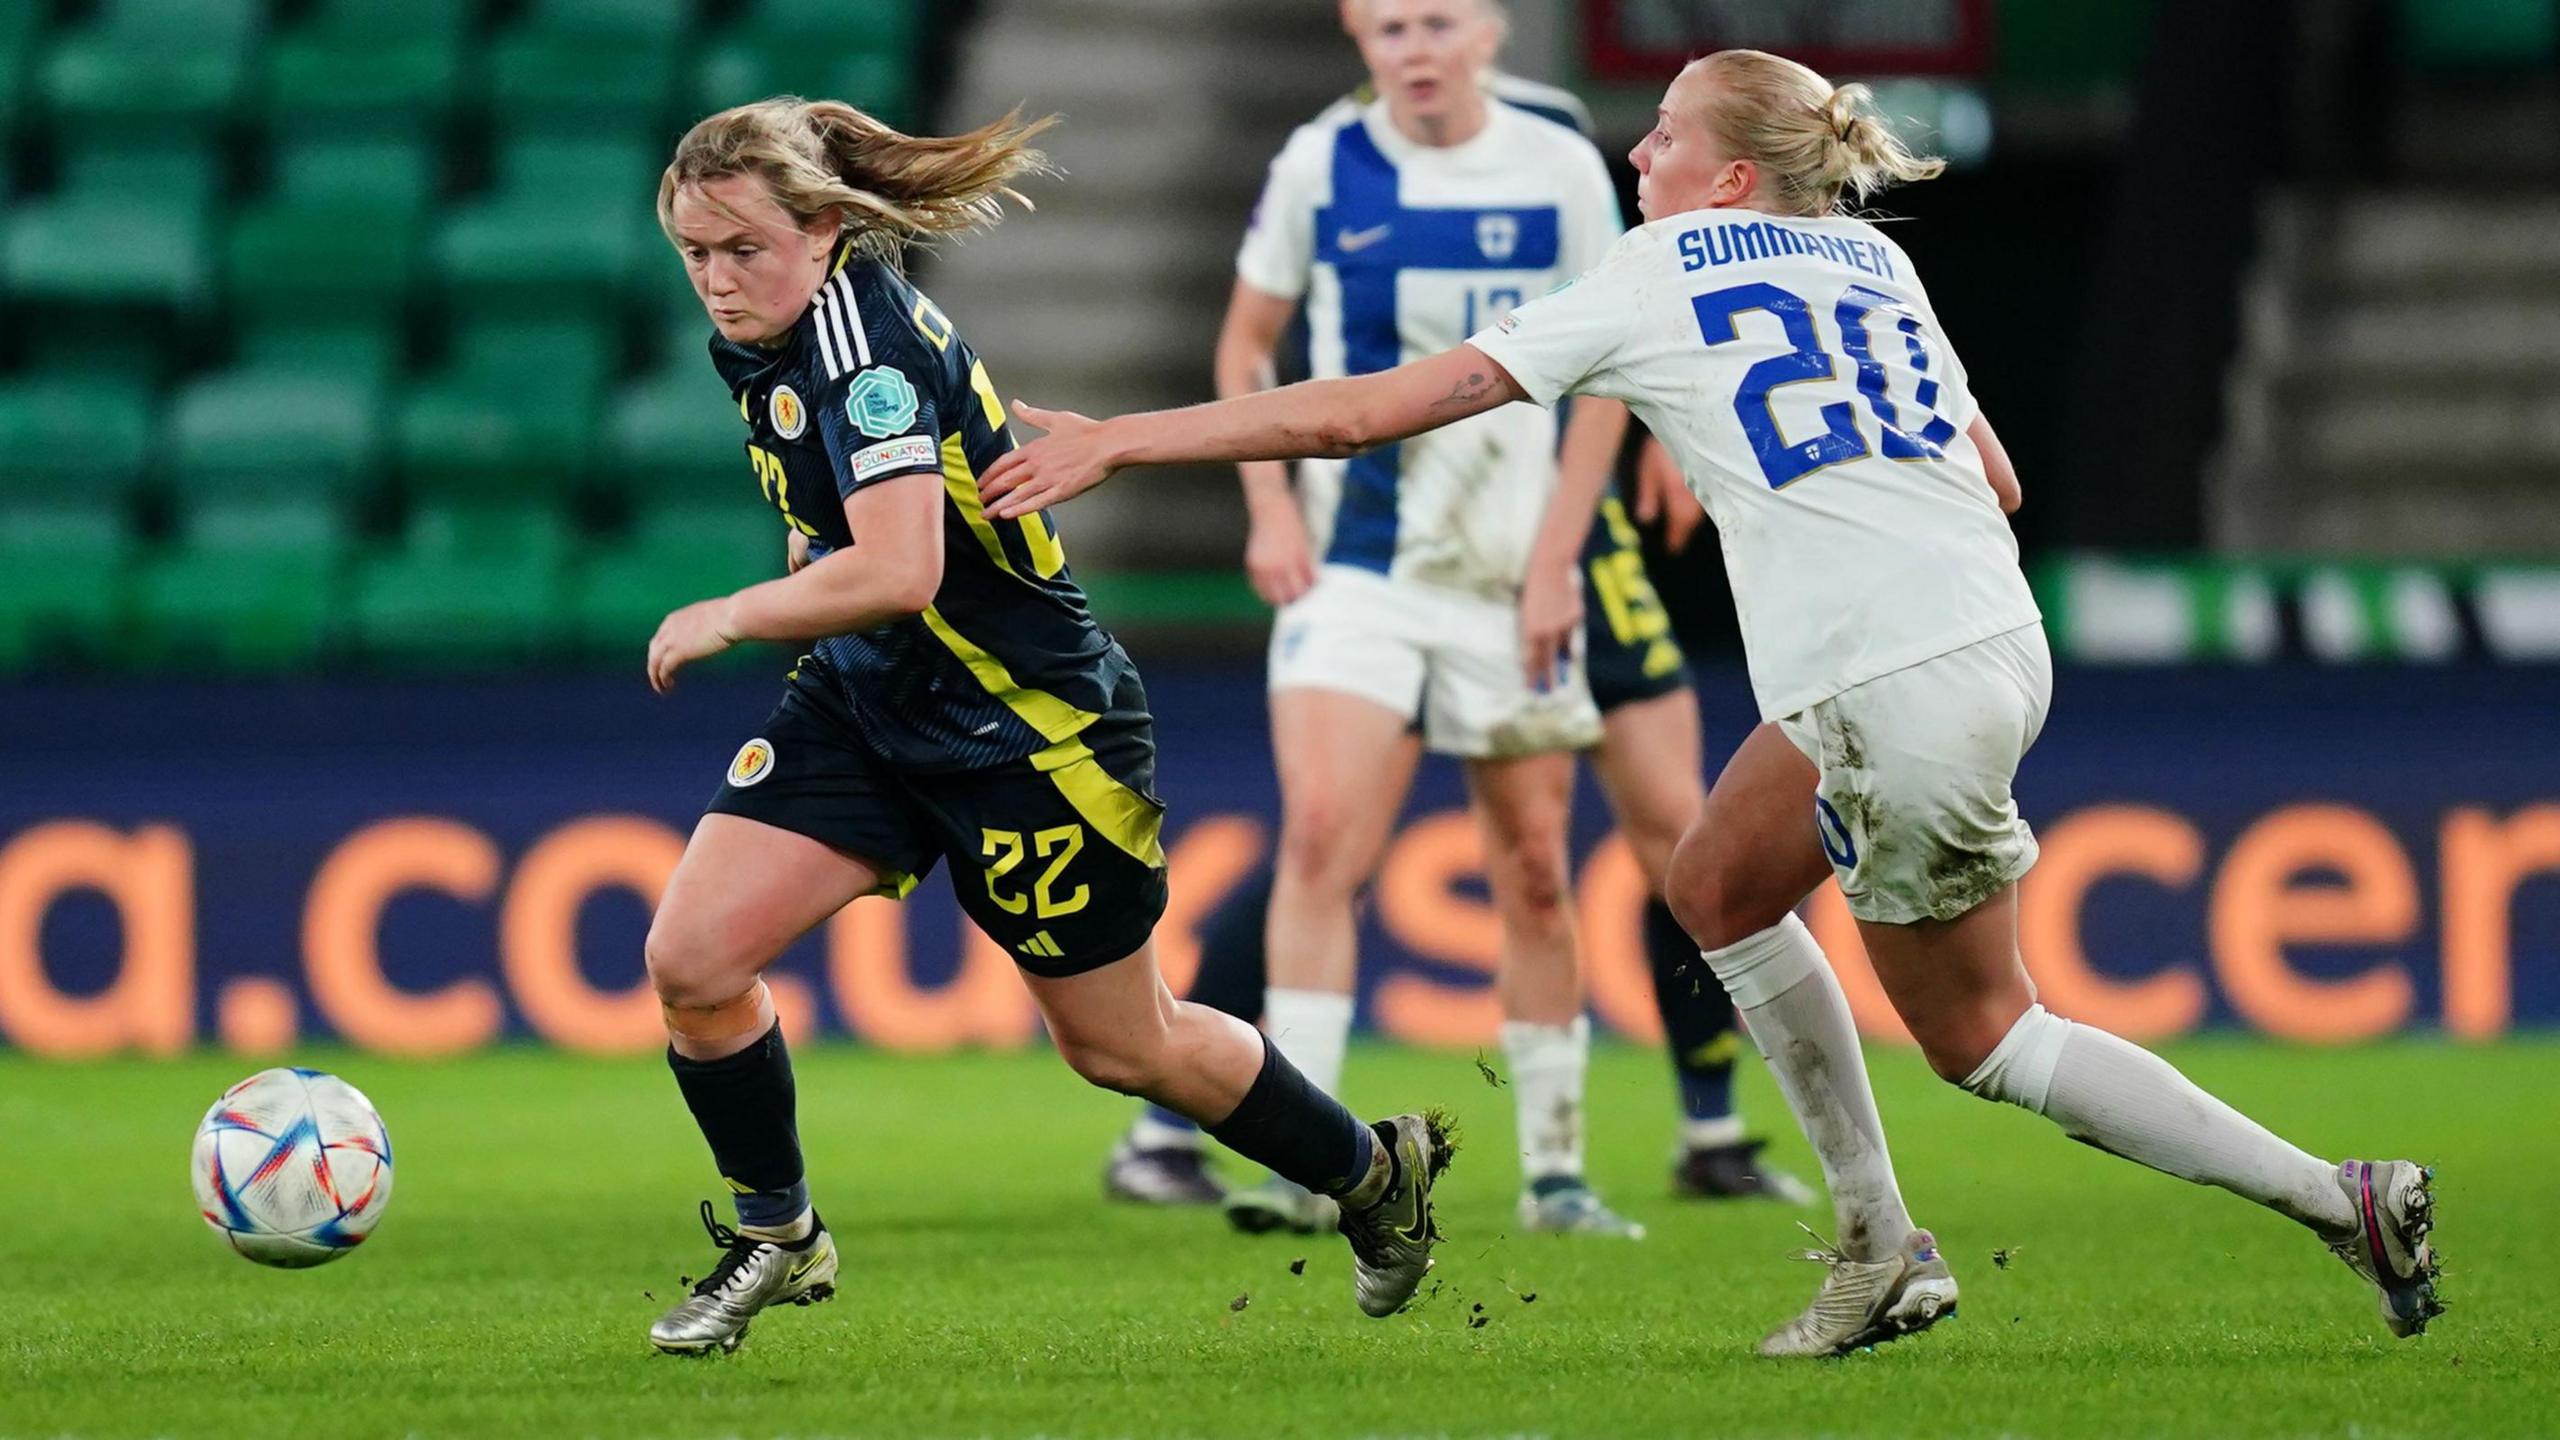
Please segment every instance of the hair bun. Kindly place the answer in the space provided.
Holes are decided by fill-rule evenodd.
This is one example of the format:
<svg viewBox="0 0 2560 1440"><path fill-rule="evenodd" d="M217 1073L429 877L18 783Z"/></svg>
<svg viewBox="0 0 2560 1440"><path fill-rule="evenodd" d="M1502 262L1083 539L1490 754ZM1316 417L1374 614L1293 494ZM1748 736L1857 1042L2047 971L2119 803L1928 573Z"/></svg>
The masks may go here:
<svg viewBox="0 0 2560 1440"><path fill-rule="evenodd" d="M1694 62L1712 82L1705 99L1706 121L1731 154L1756 161L1773 181L1773 198L1783 214L1819 214L1835 212L1845 202L1860 202L1887 185L1930 177L1943 170L1943 161L1913 154L1875 107L1871 90L1863 84L1836 85L1797 62L1756 50L1725 50Z"/></svg>

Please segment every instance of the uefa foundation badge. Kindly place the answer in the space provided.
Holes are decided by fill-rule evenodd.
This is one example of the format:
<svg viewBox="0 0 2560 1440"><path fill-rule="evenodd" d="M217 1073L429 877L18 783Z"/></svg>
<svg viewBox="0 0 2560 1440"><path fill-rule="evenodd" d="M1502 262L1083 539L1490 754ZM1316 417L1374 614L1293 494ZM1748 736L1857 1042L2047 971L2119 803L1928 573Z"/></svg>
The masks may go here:
<svg viewBox="0 0 2560 1440"><path fill-rule="evenodd" d="M799 438L806 430L808 418L805 406L796 392L789 385L776 385L769 395L769 416L774 429L781 438L788 440Z"/></svg>
<svg viewBox="0 0 2560 1440"><path fill-rule="evenodd" d="M727 783L734 788L746 788L759 782L770 774L774 763L774 749L768 741L760 737L746 742L736 754L727 773Z"/></svg>

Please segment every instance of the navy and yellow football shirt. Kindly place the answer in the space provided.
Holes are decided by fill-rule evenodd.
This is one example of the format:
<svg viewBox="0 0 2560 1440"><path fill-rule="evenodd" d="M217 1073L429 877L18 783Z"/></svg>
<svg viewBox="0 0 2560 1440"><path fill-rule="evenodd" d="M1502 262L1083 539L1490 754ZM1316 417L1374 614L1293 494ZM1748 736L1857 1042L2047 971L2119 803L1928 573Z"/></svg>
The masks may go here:
<svg viewBox="0 0 2560 1440"><path fill-rule="evenodd" d="M921 773L987 768L1065 743L1110 707L1134 667L1116 642L1094 622L1046 514L995 522L982 513L976 477L1013 446L1001 403L982 363L937 306L893 268L848 246L784 344L772 350L712 338L711 355L749 426L748 455L765 497L809 543L812 560L863 542L849 528L842 502L862 488L910 475L935 475L944 487L942 586L925 612L860 633L822 638L803 662L844 698L867 741L892 765Z"/></svg>

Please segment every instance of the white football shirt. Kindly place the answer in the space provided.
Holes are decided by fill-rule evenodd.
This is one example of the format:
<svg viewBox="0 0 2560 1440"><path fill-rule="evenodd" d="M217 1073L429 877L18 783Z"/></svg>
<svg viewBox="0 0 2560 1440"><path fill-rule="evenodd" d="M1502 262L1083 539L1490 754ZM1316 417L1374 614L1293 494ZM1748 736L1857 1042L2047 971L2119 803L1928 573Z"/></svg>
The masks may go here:
<svg viewBox="0 0 2560 1440"><path fill-rule="evenodd" d="M1362 106L1336 105L1295 133L1276 160L1236 262L1239 278L1267 294L1306 301L1311 373L1319 379L1369 373L1454 347L1519 304L1598 262L1621 231L1615 191L1597 149L1571 129L1505 104L1490 105L1484 131L1456 147L1423 147L1396 132L1381 101ZM1300 496L1323 561L1513 601L1555 476L1556 418L1546 409L1510 407L1346 461L1302 462Z"/></svg>
<svg viewBox="0 0 2560 1440"><path fill-rule="evenodd" d="M1626 233L1597 269L1471 338L1543 408L1571 393L1619 398L1670 450L1718 529L1757 700L1764 719L1777 720L1865 681L2040 619L2008 528L1966 429L1977 413L1964 373L1904 252L1870 223L1844 217L1797 218L1723 208L1667 217Z"/></svg>

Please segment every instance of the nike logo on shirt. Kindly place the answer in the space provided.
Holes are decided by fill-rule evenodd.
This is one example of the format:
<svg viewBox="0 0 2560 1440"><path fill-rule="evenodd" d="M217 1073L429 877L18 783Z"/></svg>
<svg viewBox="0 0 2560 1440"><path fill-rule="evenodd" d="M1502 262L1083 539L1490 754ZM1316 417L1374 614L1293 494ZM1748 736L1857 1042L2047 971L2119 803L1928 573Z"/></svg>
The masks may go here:
<svg viewBox="0 0 2560 1440"><path fill-rule="evenodd" d="M1337 247L1345 253L1356 253L1386 239L1392 231L1392 222L1360 230L1341 230L1337 236Z"/></svg>

